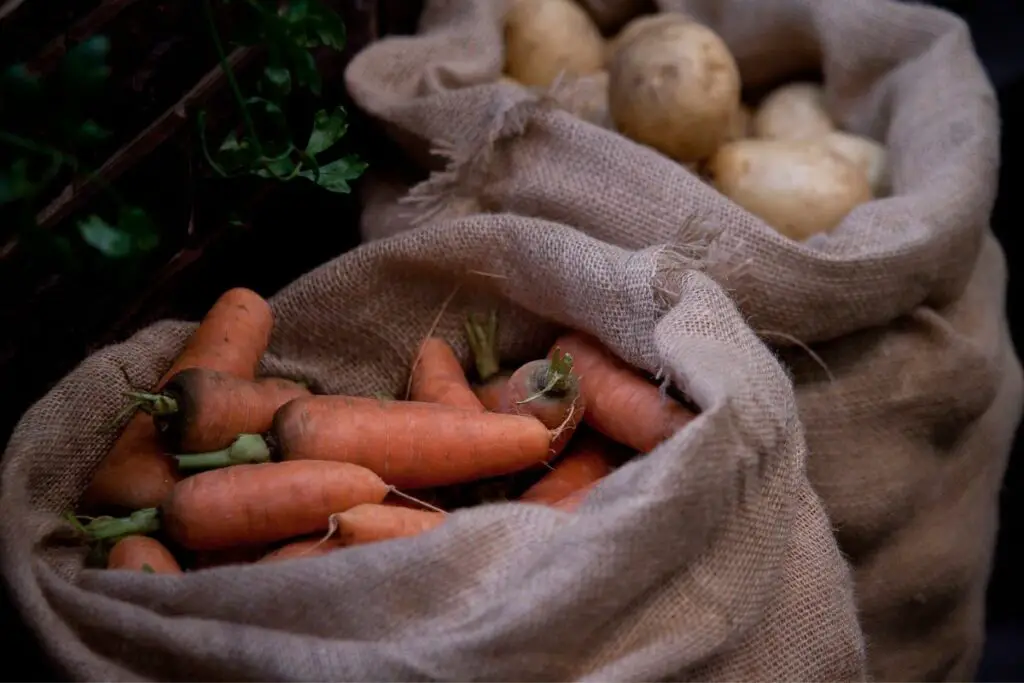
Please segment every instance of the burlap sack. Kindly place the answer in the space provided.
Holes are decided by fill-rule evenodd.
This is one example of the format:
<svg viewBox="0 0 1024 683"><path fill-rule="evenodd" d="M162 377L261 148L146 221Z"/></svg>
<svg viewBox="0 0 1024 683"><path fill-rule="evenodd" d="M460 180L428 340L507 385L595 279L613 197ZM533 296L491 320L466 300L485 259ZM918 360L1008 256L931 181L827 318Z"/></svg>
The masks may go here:
<svg viewBox="0 0 1024 683"><path fill-rule="evenodd" d="M541 508L494 505L460 512L430 535L285 564L219 568L175 577L82 570L82 550L64 541L56 513L72 504L115 435L109 430L123 389L154 384L193 326L164 322L90 358L25 415L6 449L0 493L0 566L27 621L59 664L77 679L132 680L859 680L865 676L865 649L847 570L831 525L858 566L860 603L875 671L883 679L968 676L976 651L998 480L1020 401L1020 371L1001 320L1002 260L985 227L994 185L996 122L992 98L961 23L932 11L856 0L803 7L794 2L688 4L686 8L718 27L736 50L749 81L824 55L833 98L853 128L889 134L898 197L861 208L817 251L783 240L673 163L512 86L486 85L501 69L499 1L429 2L418 37L384 40L357 57L347 75L353 96L421 157L429 142L448 142L452 167L399 203L405 188L370 182L363 227L370 243L313 271L273 299L278 325L263 370L307 379L320 391L360 394L400 390L416 346L446 299L452 299L438 329L466 356L459 329L464 313L500 306L502 352L511 359L537 356L563 325L591 331L629 362L670 379L702 408L702 417L659 448L616 472L575 516ZM817 342L834 381L795 355L801 416L809 422L813 449L809 463L791 380L756 333ZM804 473L808 464L833 511L831 523ZM627 16L632 8L608 1L604 17Z"/></svg>
<svg viewBox="0 0 1024 683"><path fill-rule="evenodd" d="M833 234L806 245L788 242L664 157L553 109L572 108L564 88L539 100L509 85L488 85L502 69L500 2L428 2L417 37L387 40L365 51L348 70L348 84L359 104L398 131L414 153L430 142L449 142L450 171L417 192L436 218L484 211L553 220L631 250L678 240L681 224L701 217L713 247L704 260L704 272L728 290L752 329L778 346L795 379L799 413L808 437L810 479L824 500L841 548L854 566L859 613L865 633L871 675L881 680L963 679L973 674L983 637L983 604L997 517L997 493L1022 404L1021 368L1010 343L1003 310L1006 275L1002 253L987 228L996 185L998 130L996 102L962 21L936 9L871 0L659 0L658 9L687 12L719 31L737 57L746 86L766 86L807 69L823 69L829 107L844 128L885 141L889 149L895 195L855 209ZM369 239L394 233L409 225L409 215L377 187L373 188L363 230ZM648 4L626 0L589 0L589 8L605 29L613 30Z"/></svg>

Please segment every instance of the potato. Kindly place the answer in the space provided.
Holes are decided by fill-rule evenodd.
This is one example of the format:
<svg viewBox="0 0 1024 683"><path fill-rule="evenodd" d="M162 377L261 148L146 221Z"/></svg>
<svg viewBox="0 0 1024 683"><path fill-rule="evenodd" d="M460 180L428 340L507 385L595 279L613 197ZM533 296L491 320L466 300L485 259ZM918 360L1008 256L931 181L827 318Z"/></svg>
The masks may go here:
<svg viewBox="0 0 1024 683"><path fill-rule="evenodd" d="M710 156L727 136L734 114L740 103L740 78L737 64L722 39L710 29L698 23L677 21L648 27L619 49L611 65L609 85L609 109L616 128L625 135L642 144L648 145L680 162L697 161Z"/></svg>
<svg viewBox="0 0 1024 683"><path fill-rule="evenodd" d="M721 147L707 165L706 172L716 188L745 209L758 216L782 234L796 240L803 240L815 234L831 231L856 205L870 200L872 196L866 177L860 170L820 142L808 141L748 139L729 143Z"/></svg>
<svg viewBox="0 0 1024 683"><path fill-rule="evenodd" d="M868 138L841 131L833 131L819 139L831 150L862 170L865 174L874 196L880 196L886 193L888 189L887 154L886 148L878 142Z"/></svg>
<svg viewBox="0 0 1024 683"><path fill-rule="evenodd" d="M567 75L583 75L598 71L604 67L604 40L597 28L583 9L571 0L514 0L505 17L505 45L506 51L505 72L520 83L530 86L549 86L563 70Z"/></svg>
<svg viewBox="0 0 1024 683"><path fill-rule="evenodd" d="M741 103L738 108L734 111L725 139L726 142L749 138L752 136L752 113L749 107Z"/></svg>
<svg viewBox="0 0 1024 683"><path fill-rule="evenodd" d="M756 137L767 139L804 139L817 138L834 130L835 125L824 106L824 91L818 84L799 82L779 87L766 96L756 111L753 122L754 133Z"/></svg>
<svg viewBox="0 0 1024 683"><path fill-rule="evenodd" d="M563 107L580 118L596 125L609 129L613 129L608 106L608 92L609 76L606 70L601 71L569 81L558 95L558 99Z"/></svg>
<svg viewBox="0 0 1024 683"><path fill-rule="evenodd" d="M610 65L619 49L638 35L653 27L657 27L674 23L686 23L693 20L687 15L676 12L666 12L664 13L642 15L632 20L625 26L611 39L607 41L605 48L605 58L606 64Z"/></svg>

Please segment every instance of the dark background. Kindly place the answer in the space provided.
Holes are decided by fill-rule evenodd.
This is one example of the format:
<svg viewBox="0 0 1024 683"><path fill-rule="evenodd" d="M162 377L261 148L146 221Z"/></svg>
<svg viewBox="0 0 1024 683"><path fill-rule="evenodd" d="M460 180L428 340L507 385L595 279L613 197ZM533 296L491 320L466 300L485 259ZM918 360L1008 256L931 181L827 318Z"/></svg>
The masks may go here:
<svg viewBox="0 0 1024 683"><path fill-rule="evenodd" d="M1024 4L1013 0L945 0L931 3L958 13L970 24L976 48L998 92L1003 126L1000 190L993 216L993 227L1005 250L1010 268L1008 308L1013 336L1019 350L1024 344L1024 293L1020 286L1024 278L1023 240L1018 236L1018 226L1024 223L1024 193L1014 188L1014 177L1024 177L1020 156L1024 127ZM1011 548L1024 529L1024 441L1019 433L1006 477L1001 498L1001 525L988 602L988 640L978 679L982 681L1024 680L1024 593L1018 590L1017 580L1024 570L1024 556L1019 560ZM51 669L27 629L20 621L5 594L0 594L0 629L9 652L3 667L3 680L58 680L58 673ZM322 254L338 253L349 246L350 239L340 233L324 241ZM278 225L297 222L294 217L278 216L270 223ZM267 282L267 289L273 290L285 282ZM206 273L207 278L218 280L218 273ZM196 312L197 317L202 311L201 305Z"/></svg>

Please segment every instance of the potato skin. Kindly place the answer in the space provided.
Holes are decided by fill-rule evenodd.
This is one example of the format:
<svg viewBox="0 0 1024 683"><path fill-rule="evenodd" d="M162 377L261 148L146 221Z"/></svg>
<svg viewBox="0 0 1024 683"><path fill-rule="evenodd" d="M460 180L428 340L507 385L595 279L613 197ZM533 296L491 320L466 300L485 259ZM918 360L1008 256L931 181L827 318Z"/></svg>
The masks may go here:
<svg viewBox="0 0 1024 683"><path fill-rule="evenodd" d="M834 131L827 134L820 139L831 150L862 170L865 174L873 193L877 197L887 193L889 184L886 147L872 139L841 131Z"/></svg>
<svg viewBox="0 0 1024 683"><path fill-rule="evenodd" d="M694 22L671 22L646 29L623 46L616 55L610 67L609 106L612 119L618 130L635 141L650 146L680 162L698 161L709 157L727 137L740 99L740 76L736 62L722 39L709 28Z"/></svg>
<svg viewBox="0 0 1024 683"><path fill-rule="evenodd" d="M600 71L604 65L604 39L590 18L582 8L571 0L514 0L505 15L505 71L508 76L527 86L549 86L562 71L571 77Z"/></svg>
<svg viewBox="0 0 1024 683"><path fill-rule="evenodd" d="M806 82L797 82L778 87L767 95L756 110L753 120L754 137L765 139L788 140L818 138L834 130L835 126L824 105L824 92L821 86Z"/></svg>
<svg viewBox="0 0 1024 683"><path fill-rule="evenodd" d="M721 147L707 166L706 172L717 189L742 207L761 218L783 235L801 241L815 234L831 231L857 205L870 200L872 196L865 174L818 141L785 141L748 139L729 143Z"/></svg>
<svg viewBox="0 0 1024 683"><path fill-rule="evenodd" d="M605 64L610 65L619 49L639 35L653 28L674 23L687 23L693 20L689 16L678 12L666 12L654 14L642 15L632 20L627 24L612 38L606 42L605 51Z"/></svg>

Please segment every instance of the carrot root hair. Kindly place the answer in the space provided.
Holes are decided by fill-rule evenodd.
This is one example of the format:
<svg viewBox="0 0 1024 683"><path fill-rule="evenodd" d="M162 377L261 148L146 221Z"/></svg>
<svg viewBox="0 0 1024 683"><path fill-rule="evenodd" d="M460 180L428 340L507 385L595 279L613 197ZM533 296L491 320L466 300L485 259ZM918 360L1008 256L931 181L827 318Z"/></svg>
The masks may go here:
<svg viewBox="0 0 1024 683"><path fill-rule="evenodd" d="M438 312L423 339L428 339L433 336L443 317L445 312L458 293L461 289L463 283L458 283L453 288L443 302ZM413 374L420 361L422 353L422 342L419 347L416 355L410 368L409 377L405 392L405 400L409 400L412 388Z"/></svg>
<svg viewBox="0 0 1024 683"><path fill-rule="evenodd" d="M261 435L255 434L242 434L228 447L221 450L198 454L174 455L179 470L186 471L203 470L219 468L242 464L254 464L270 462L271 456L270 449L265 439Z"/></svg>
<svg viewBox="0 0 1024 683"><path fill-rule="evenodd" d="M344 513L340 512L329 515L328 520L328 528L324 536L315 545L310 547L306 552L312 552L331 539L338 531L340 523L340 516ZM450 513L423 500L401 491L394 486L388 487L390 493L417 504L428 510L445 515Z"/></svg>

